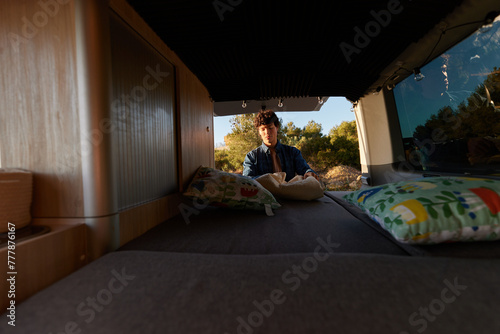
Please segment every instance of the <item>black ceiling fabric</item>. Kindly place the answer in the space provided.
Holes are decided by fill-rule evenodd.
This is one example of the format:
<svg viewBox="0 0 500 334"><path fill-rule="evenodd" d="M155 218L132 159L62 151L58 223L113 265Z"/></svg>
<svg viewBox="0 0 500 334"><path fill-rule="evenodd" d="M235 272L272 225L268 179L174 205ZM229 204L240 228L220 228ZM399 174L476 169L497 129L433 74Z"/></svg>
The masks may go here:
<svg viewBox="0 0 500 334"><path fill-rule="evenodd" d="M352 101L357 101L378 78L381 71L385 68L413 42L421 38L461 2L456 0L381 0L363 1L233 0L127 0L130 4L158 35L180 58L203 83L214 101L257 100L275 98L318 96L343 96Z"/></svg>

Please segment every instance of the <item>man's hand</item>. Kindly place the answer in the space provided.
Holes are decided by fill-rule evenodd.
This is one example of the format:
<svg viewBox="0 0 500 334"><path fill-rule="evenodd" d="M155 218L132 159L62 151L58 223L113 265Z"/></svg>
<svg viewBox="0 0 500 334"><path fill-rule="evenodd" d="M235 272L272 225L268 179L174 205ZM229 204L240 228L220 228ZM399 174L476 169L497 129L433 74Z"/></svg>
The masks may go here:
<svg viewBox="0 0 500 334"><path fill-rule="evenodd" d="M320 179L318 178L317 174L316 174L312 172L308 172L304 174L304 179L305 179L309 177L313 177L318 180Z"/></svg>

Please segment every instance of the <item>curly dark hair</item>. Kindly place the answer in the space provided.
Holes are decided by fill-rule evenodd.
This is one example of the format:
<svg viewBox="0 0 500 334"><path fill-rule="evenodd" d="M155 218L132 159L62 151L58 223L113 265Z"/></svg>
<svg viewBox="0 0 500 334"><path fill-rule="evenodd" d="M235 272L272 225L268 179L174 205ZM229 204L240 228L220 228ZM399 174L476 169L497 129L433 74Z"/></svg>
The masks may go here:
<svg viewBox="0 0 500 334"><path fill-rule="evenodd" d="M267 125L273 123L278 128L280 127L280 123L278 118L276 114L275 114L273 110L263 110L265 111L260 111L256 116L254 120L254 124L255 128L259 128L262 125Z"/></svg>

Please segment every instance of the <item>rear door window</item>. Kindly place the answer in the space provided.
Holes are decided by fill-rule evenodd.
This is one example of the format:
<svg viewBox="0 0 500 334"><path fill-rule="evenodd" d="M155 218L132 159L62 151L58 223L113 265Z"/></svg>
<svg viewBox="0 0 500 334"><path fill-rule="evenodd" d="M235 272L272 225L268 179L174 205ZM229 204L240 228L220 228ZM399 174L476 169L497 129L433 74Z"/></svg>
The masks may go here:
<svg viewBox="0 0 500 334"><path fill-rule="evenodd" d="M421 69L423 80L417 81L413 75L399 83L394 89L394 93L407 161L417 170L430 171L442 171L477 174L500 174L500 16L490 26L480 30L438 57Z"/></svg>

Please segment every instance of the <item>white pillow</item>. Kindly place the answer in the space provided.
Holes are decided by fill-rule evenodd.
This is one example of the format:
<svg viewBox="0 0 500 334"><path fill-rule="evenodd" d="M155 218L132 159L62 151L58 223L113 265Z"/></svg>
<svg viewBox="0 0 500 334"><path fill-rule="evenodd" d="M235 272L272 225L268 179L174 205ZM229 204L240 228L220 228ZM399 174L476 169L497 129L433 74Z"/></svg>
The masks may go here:
<svg viewBox="0 0 500 334"><path fill-rule="evenodd" d="M308 177L304 179L304 177L300 175L295 176L294 178L287 182L285 181L286 173L284 172L279 172L275 173L271 173L265 174L255 179L260 183L260 184L275 196L287 199L302 200L311 200L323 197L325 188L320 182L313 177Z"/></svg>

